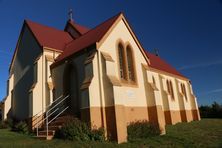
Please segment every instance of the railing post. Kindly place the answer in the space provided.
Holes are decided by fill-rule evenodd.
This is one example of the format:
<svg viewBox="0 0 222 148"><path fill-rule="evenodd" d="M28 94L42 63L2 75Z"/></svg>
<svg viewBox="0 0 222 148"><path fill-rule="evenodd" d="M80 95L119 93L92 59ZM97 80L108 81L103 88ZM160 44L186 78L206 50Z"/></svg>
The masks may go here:
<svg viewBox="0 0 222 148"><path fill-rule="evenodd" d="M39 120L36 125L37 125L36 132L37 130L37 136L39 136L39 128L40 122L42 122L44 126L44 120L46 123L46 135L48 138L48 125L54 120L61 114L66 110L68 109L68 106L63 110L57 114L54 118L49 121L49 120L48 118L58 110L59 110L60 107L59 107L55 110L51 112L51 110L52 110L57 106L66 100L69 96L68 94L66 97L65 97L60 101L55 104L49 109L45 112L46 117L43 116L43 119ZM58 100L57 98L56 101ZM37 117L38 119L38 116Z"/></svg>
<svg viewBox="0 0 222 148"><path fill-rule="evenodd" d="M48 136L48 112L46 112L46 137L47 135L46 139Z"/></svg>
<svg viewBox="0 0 222 148"><path fill-rule="evenodd" d="M37 138L38 136L38 122L37 125L37 130L36 128L37 132Z"/></svg>

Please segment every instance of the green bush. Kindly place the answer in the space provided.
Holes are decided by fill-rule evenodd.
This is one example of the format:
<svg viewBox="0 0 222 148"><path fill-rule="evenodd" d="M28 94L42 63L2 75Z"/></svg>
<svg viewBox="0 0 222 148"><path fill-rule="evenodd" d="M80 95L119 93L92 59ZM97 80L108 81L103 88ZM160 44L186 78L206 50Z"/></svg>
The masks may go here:
<svg viewBox="0 0 222 148"><path fill-rule="evenodd" d="M205 106L201 105L199 108L201 118L222 118L222 104L216 103L218 102L213 102L213 104L209 105L203 105Z"/></svg>
<svg viewBox="0 0 222 148"><path fill-rule="evenodd" d="M100 129L94 129L92 130L90 135L90 139L94 141L102 141L100 142L105 141L105 133L103 128L98 128Z"/></svg>
<svg viewBox="0 0 222 148"><path fill-rule="evenodd" d="M159 128L155 125L151 123L147 122L149 121L143 120L145 121L140 121L132 122L127 126L128 140L130 141L134 139L141 139L150 137L155 136L160 134L160 132Z"/></svg>
<svg viewBox="0 0 222 148"><path fill-rule="evenodd" d="M23 121L21 121L16 124L15 125L13 129L13 131L14 131L24 134L28 134L29 132L27 123Z"/></svg>
<svg viewBox="0 0 222 148"><path fill-rule="evenodd" d="M7 125L7 127L12 129L14 124L12 119L10 118L9 118L3 122Z"/></svg>
<svg viewBox="0 0 222 148"><path fill-rule="evenodd" d="M5 122L1 121L0 122L0 129L4 129L8 128L7 124Z"/></svg>
<svg viewBox="0 0 222 148"><path fill-rule="evenodd" d="M0 129L2 129L11 128L12 130L13 124L13 120L12 119L8 119L4 121L1 121L0 124Z"/></svg>
<svg viewBox="0 0 222 148"><path fill-rule="evenodd" d="M104 136L104 130L101 128L97 130L91 130L88 124L81 121L75 118L71 118L71 117L65 122L62 127L56 131L55 137L58 138L70 140L77 141L87 141L91 140L96 141L103 141L105 139Z"/></svg>

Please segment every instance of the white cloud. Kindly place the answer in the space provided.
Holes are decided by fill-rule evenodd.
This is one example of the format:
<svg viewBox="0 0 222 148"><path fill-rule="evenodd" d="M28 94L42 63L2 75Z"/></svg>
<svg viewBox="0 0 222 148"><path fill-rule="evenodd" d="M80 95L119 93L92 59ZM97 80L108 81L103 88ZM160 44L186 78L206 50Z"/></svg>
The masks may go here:
<svg viewBox="0 0 222 148"><path fill-rule="evenodd" d="M203 68L212 66L217 65L222 65L222 61L214 61L216 62L206 63L196 64L183 66L177 69L182 70L192 69L199 68Z"/></svg>
<svg viewBox="0 0 222 148"><path fill-rule="evenodd" d="M199 94L202 95L207 95L211 94L218 93L222 92L222 88L217 88L219 89L216 89L208 91L201 93Z"/></svg>

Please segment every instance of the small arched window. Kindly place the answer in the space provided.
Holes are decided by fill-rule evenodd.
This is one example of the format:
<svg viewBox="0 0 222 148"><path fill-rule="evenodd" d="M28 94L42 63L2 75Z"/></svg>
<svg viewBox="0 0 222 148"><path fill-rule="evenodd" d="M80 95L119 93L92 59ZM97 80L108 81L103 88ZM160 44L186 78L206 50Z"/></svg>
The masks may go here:
<svg viewBox="0 0 222 148"><path fill-rule="evenodd" d="M170 80L167 80L167 90L168 92L171 96L174 101L174 93L172 83Z"/></svg>
<svg viewBox="0 0 222 148"><path fill-rule="evenodd" d="M123 79L127 80L126 71L125 64L126 66L125 61L125 57L124 48L122 44L120 43L118 46L119 61L119 68L120 74L120 78Z"/></svg>
<svg viewBox="0 0 222 148"><path fill-rule="evenodd" d="M184 94L186 100L187 100L187 96L186 89L184 84L181 84L182 93Z"/></svg>
<svg viewBox="0 0 222 148"><path fill-rule="evenodd" d="M174 100L174 93L172 83L172 81L170 81L170 86L172 99Z"/></svg>
<svg viewBox="0 0 222 148"><path fill-rule="evenodd" d="M170 87L169 80L166 81L167 85L167 90L170 95L171 93Z"/></svg>
<svg viewBox="0 0 222 148"><path fill-rule="evenodd" d="M131 46L127 46L126 50L127 58L127 63L128 73L128 77L130 81L135 81L134 65L134 62L132 50L130 47Z"/></svg>
<svg viewBox="0 0 222 148"><path fill-rule="evenodd" d="M156 85L155 79L154 76L152 76L153 84Z"/></svg>

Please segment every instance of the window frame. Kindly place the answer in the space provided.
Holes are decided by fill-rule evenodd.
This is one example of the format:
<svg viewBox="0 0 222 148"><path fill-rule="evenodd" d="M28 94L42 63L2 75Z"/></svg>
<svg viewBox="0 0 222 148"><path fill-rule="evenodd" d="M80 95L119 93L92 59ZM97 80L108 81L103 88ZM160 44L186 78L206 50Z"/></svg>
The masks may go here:
<svg viewBox="0 0 222 148"><path fill-rule="evenodd" d="M124 44L122 40L119 39L116 44L117 61L118 68L118 72L120 81L122 84L123 85L130 86L134 87L137 86L137 82L136 67L135 61L133 48L132 47L128 42ZM131 70L133 75L133 79L130 79L129 76L128 59L127 48L128 46L128 50L129 48L131 54L129 55L132 57L131 60L132 70ZM119 46L120 44L123 48L123 54L122 58L123 64L123 77L121 76L122 74L121 75L120 57Z"/></svg>
<svg viewBox="0 0 222 148"><path fill-rule="evenodd" d="M33 64L33 84L36 84L38 81L38 61L35 61Z"/></svg>
<svg viewBox="0 0 222 148"><path fill-rule="evenodd" d="M181 87L182 93L185 97L186 101L188 101L186 89L185 84L181 83Z"/></svg>
<svg viewBox="0 0 222 148"><path fill-rule="evenodd" d="M175 100L174 92L173 87L172 81L170 79L170 84L171 94L172 100Z"/></svg>
<svg viewBox="0 0 222 148"><path fill-rule="evenodd" d="M172 81L167 79L166 84L167 82L167 90L169 94L170 95L172 100L175 101L175 99L173 87Z"/></svg>
<svg viewBox="0 0 222 148"><path fill-rule="evenodd" d="M118 62L118 68L120 79L123 81L128 81L127 71L126 66L126 57L124 44L121 42L120 41L117 45ZM122 55L123 56L120 56L120 52ZM121 46L122 48L120 48ZM121 53L120 50L121 49Z"/></svg>
<svg viewBox="0 0 222 148"><path fill-rule="evenodd" d="M137 82L136 81L136 76L135 65L135 61L134 54L132 46L128 43L125 50L126 50L127 65L127 70L128 80L133 83ZM129 64L131 65L131 72L130 72L129 68ZM129 55L131 59L130 64L129 62ZM131 73L132 77L131 79L130 77L130 73ZM131 52L128 52L129 51ZM131 54L128 54L129 53Z"/></svg>

